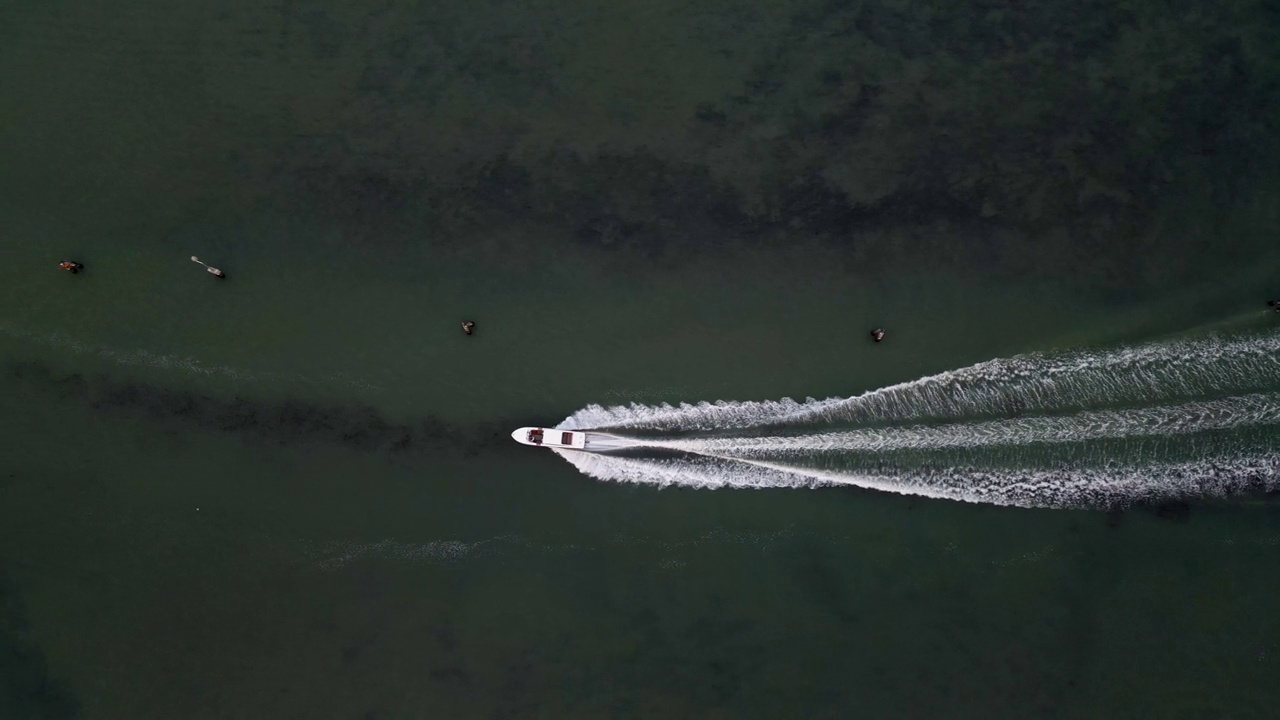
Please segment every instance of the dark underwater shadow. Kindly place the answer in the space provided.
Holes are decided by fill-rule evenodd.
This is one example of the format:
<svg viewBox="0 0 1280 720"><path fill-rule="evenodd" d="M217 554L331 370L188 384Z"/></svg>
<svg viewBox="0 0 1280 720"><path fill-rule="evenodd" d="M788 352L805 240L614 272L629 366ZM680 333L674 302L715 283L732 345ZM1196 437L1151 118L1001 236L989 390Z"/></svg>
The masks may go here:
<svg viewBox="0 0 1280 720"><path fill-rule="evenodd" d="M0 566L0 717L9 720L52 720L77 717L80 713L80 703L65 683L52 677L43 655L32 641L24 604L17 583Z"/></svg>
<svg viewBox="0 0 1280 720"><path fill-rule="evenodd" d="M412 421L389 420L372 406L361 404L320 404L301 399L268 400L241 396L226 398L129 381L119 381L104 375L61 374L40 361L10 362L7 374L25 386L59 400L79 403L105 416L139 419L191 430L235 435L252 444L283 446L319 445L369 453L383 453L400 456L467 457L520 450L508 437L512 428L535 423L526 418L509 418L464 425L450 423L429 415Z"/></svg>

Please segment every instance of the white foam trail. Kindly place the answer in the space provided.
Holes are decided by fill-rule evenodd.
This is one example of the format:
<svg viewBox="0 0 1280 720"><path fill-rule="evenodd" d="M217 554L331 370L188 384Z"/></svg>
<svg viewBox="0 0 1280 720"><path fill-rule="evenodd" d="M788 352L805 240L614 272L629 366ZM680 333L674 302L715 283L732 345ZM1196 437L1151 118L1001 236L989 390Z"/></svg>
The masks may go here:
<svg viewBox="0 0 1280 720"><path fill-rule="evenodd" d="M586 447L592 452L607 452L646 446L646 442L609 433L586 432Z"/></svg>
<svg viewBox="0 0 1280 720"><path fill-rule="evenodd" d="M1253 390L1280 381L1280 332L1262 336L1171 341L1108 351L1026 355L990 361L845 398L745 402L735 401L673 405L588 406L565 419L559 426L566 429L700 431L829 422L876 423L969 417L1051 409L1060 410L1164 401Z"/></svg>
<svg viewBox="0 0 1280 720"><path fill-rule="evenodd" d="M858 473L789 466L778 463L740 458L721 457L642 459L574 452L556 451L586 475L604 481L702 488L810 488L840 485L907 495L1010 506L1062 508L1087 508L1174 498L1223 496L1250 490L1273 492L1280 488L1280 458L1271 455L1233 458L1212 458L1194 462L1083 469L1038 469L998 471L960 467L931 472L919 471L894 474Z"/></svg>
<svg viewBox="0 0 1280 720"><path fill-rule="evenodd" d="M769 437L632 440L633 446L645 446L699 453L719 453L731 455L762 454L778 455L860 451L924 450L1038 443L1063 443L1105 439L1179 435L1269 424L1280 422L1280 394L1255 394L1172 406L1112 411L1089 411L1067 416L1054 416L948 425L877 428L844 432Z"/></svg>
<svg viewBox="0 0 1280 720"><path fill-rule="evenodd" d="M850 486L936 498L1035 507L1091 507L1176 497L1216 496L1248 490L1274 491L1280 483L1280 332L1259 336L1170 341L1108 351L1022 356L992 361L847 398L647 406L589 407L567 418L562 427L606 432L632 442L626 455L558 452L585 474L602 480L709 488ZM770 426L781 432L761 435Z"/></svg>
<svg viewBox="0 0 1280 720"><path fill-rule="evenodd" d="M603 480L665 486L687 486L712 489L727 488L814 487L837 485L845 485L899 493L908 492L901 483L864 473L835 472L813 468L793 467L763 460L708 454L694 457L654 459L624 457L552 449L588 476ZM914 494L938 498L950 497L946 492L921 485Z"/></svg>

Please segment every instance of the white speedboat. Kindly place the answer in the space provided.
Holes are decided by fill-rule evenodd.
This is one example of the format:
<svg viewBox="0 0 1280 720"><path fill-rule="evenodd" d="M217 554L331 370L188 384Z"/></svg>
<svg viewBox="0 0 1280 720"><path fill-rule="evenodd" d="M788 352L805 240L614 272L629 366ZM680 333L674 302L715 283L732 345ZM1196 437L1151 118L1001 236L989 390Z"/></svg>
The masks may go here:
<svg viewBox="0 0 1280 720"><path fill-rule="evenodd" d="M587 445L587 438L585 432L533 427L524 427L513 431L512 438L518 442L527 445L564 449L585 450Z"/></svg>

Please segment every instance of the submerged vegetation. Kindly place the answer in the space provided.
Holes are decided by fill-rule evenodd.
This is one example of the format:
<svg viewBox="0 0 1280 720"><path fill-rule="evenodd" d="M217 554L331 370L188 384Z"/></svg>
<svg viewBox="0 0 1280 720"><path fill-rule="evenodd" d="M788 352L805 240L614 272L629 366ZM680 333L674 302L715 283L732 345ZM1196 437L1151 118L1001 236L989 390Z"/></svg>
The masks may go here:
<svg viewBox="0 0 1280 720"><path fill-rule="evenodd" d="M330 71L312 84L349 89L334 93L327 124L276 146L262 169L287 186L355 218L387 206L424 215L445 228L468 231L506 221L533 221L567 230L567 236L605 245L655 242L697 245L713 240L819 235L857 246L872 233L945 229L948 237L1037 244L1076 254L1126 247L1144 253L1170 231L1178 206L1222 207L1245 202L1276 170L1272 161L1280 132L1280 15L1263 3L1171 5L1152 1L1027 4L1004 0L959 4L878 0L870 2L714 3L712 9L684 1L598 13L582 5L555 12L497 4L487 10L423 6L343 19L311 10L296 18L283 52L309 54L308 65ZM606 47L601 37L628 39Z"/></svg>
<svg viewBox="0 0 1280 720"><path fill-rule="evenodd" d="M656 253L742 242L784 243L818 237L872 256L891 254L895 245L936 248L940 260L1003 258L1012 271L1087 265L1104 273L1139 270L1143 255L1216 240L1233 209L1259 207L1280 179L1274 159L1280 146L1280 12L1262 0L1223 4L1131 0L1066 3L797 0L762 4L740 0L522 4L491 1L267 6L247 2L123 13L92 19L96 34L113 43L146 31L182 41L182 64L141 57L105 68L138 83L166 81L171 73L196 73L184 97L144 98L124 112L85 104L69 122L83 122L85 140L140 133L136 120L178 110L194 133L151 143L153 153L114 157L119 178L194 187L207 175L186 168L221 163L236 180L248 202L333 217L365 237L424 236L458 244L504 226L535 226L567 241ZM225 185L208 185L207 196L226 195ZM30 7L8 11L32 15L53 11Z"/></svg>

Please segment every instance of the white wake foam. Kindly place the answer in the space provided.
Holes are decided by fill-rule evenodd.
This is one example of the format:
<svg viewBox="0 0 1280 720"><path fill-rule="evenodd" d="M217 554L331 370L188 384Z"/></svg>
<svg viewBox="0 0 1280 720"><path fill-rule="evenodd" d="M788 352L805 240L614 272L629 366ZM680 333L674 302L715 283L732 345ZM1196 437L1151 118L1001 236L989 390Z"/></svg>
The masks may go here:
<svg viewBox="0 0 1280 720"><path fill-rule="evenodd" d="M1056 355L1034 354L990 361L845 398L745 402L722 401L675 405L588 406L565 419L560 426L567 429L697 431L830 422L869 423L969 417L1053 409L1057 411L1134 403L1149 403L1255 390L1275 382L1280 375L1280 334L1244 338L1184 340L1096 352L1081 351Z"/></svg>
<svg viewBox="0 0 1280 720"><path fill-rule="evenodd" d="M556 450L563 457L589 477L607 481L705 488L809 488L843 486L933 498L1025 507L1092 508L1182 498L1220 497L1250 491L1280 491L1280 459L1272 454L1249 457L1219 457L1190 462L1111 467L1008 470L956 467L936 470L883 473L859 473L794 466L745 458L713 457L642 459Z"/></svg>
<svg viewBox="0 0 1280 720"><path fill-rule="evenodd" d="M645 445L699 453L742 455L789 455L827 452L917 450L1039 443L1066 443L1092 440L1181 435L1280 422L1280 394L1255 394L1179 405L1106 411L1086 411L1066 416L1048 416L969 423L953 423L937 426L879 427L845 432L737 438L703 438L645 441Z"/></svg>
<svg viewBox="0 0 1280 720"><path fill-rule="evenodd" d="M1190 496L1215 496L1250 490L1273 491L1280 481L1280 332L1263 335L1174 341L1096 352L1027 355L991 361L846 398L667 405L589 406L566 419L560 427L606 432L631 441L627 454L559 453L585 474L602 480L699 487L810 487L840 485L964 501L1043 507L1083 507Z"/></svg>

